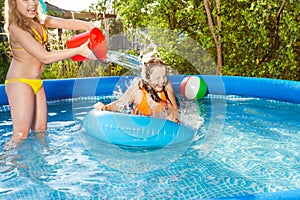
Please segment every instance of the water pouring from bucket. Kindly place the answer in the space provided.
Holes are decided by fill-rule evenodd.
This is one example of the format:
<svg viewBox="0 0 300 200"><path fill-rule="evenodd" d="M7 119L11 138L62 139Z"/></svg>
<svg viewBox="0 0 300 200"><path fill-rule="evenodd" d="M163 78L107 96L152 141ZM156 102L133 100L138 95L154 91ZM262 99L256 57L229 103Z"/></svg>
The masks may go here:
<svg viewBox="0 0 300 200"><path fill-rule="evenodd" d="M150 44L147 51L143 52L141 57L139 57L121 52L108 50L105 38L101 30L97 28L93 28L92 30L73 36L67 41L67 48L74 48L79 46L85 43L88 39L90 40L89 45L90 48L93 52L97 59L106 64L110 63L114 63L126 68L131 71L138 76L140 75L141 65L151 57L148 57L157 53L155 44ZM75 61L85 61L90 59L80 55L76 55L71 58Z"/></svg>
<svg viewBox="0 0 300 200"><path fill-rule="evenodd" d="M93 28L92 30L73 36L67 41L67 48L74 48L79 46L83 44L90 38L89 47L93 52L96 57L101 61L108 63L110 62L118 64L128 69L133 72L137 75L139 75L140 67L140 63L138 59L138 57L131 55L115 51L108 51L108 49L105 38L101 30L97 28ZM71 58L75 61L85 61L89 59L85 57L80 55L76 55Z"/></svg>

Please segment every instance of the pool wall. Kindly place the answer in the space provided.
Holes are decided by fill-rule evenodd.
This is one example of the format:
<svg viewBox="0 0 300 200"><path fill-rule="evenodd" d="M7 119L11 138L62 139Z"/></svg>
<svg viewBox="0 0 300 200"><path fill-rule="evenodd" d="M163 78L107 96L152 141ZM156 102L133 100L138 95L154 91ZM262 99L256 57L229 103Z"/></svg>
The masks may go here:
<svg viewBox="0 0 300 200"><path fill-rule="evenodd" d="M300 82L296 81L280 80L276 79L258 78L234 76L197 75L204 79L207 85L208 91L209 94L232 95L238 95L248 97L253 97L271 99L296 103L300 103ZM123 85L119 83L134 78L131 76L123 77L116 76L112 77L88 78L55 79L53 80L44 80L44 84L46 95L48 100L71 98L83 96L106 95L110 95L117 85ZM187 76L185 75L175 75L170 77L175 92L179 93L181 81ZM0 85L0 106L9 104L5 92L5 85Z"/></svg>

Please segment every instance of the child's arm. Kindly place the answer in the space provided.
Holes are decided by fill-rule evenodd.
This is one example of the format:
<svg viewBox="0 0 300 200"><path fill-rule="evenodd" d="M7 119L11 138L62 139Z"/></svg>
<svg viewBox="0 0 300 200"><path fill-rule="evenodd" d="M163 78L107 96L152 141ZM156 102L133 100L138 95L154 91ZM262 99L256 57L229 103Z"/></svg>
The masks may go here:
<svg viewBox="0 0 300 200"><path fill-rule="evenodd" d="M133 96L136 89L135 87L129 87L122 96L121 98L106 105L105 105L101 102L94 104L94 108L97 110L104 110L118 112L122 111L125 107L130 105L131 104L133 100Z"/></svg>

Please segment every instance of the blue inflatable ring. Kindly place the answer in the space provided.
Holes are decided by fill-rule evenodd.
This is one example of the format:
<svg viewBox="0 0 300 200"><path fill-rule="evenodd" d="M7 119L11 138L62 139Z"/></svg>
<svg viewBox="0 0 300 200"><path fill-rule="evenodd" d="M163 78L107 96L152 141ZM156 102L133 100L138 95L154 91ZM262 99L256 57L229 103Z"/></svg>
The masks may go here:
<svg viewBox="0 0 300 200"><path fill-rule="evenodd" d="M162 147L167 145L183 143L188 142L192 140L196 131L190 127L178 124L169 120L164 119L145 116L141 116L122 113L106 111L101 111L93 109L85 116L83 122L83 126L87 134L101 141L124 146L147 147Z"/></svg>

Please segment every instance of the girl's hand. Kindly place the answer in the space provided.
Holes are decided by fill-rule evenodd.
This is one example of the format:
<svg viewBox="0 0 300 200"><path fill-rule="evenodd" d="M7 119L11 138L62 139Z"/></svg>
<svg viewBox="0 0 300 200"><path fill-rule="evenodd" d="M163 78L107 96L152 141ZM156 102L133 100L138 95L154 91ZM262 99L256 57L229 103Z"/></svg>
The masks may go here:
<svg viewBox="0 0 300 200"><path fill-rule="evenodd" d="M170 120L175 122L179 124L181 124L181 121L179 120L180 116L178 109L170 107L169 110L169 118Z"/></svg>
<svg viewBox="0 0 300 200"><path fill-rule="evenodd" d="M88 47L90 40L88 39L85 43L78 47L79 49L79 53L80 55L92 60L97 60L97 58L94 54L92 50Z"/></svg>
<svg viewBox="0 0 300 200"><path fill-rule="evenodd" d="M183 123L179 120L180 119L175 118L173 119L170 120L176 123L179 124Z"/></svg>
<svg viewBox="0 0 300 200"><path fill-rule="evenodd" d="M99 103L94 104L94 108L97 110L106 110L106 106L101 102L97 102Z"/></svg>

